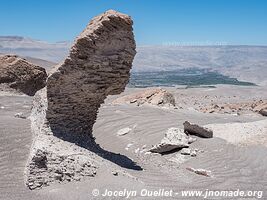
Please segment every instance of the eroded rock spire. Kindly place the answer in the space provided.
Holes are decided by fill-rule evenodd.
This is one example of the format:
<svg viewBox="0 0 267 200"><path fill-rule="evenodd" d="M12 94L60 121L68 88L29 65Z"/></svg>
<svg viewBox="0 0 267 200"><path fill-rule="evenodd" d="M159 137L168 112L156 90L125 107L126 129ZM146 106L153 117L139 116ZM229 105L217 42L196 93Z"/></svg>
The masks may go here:
<svg viewBox="0 0 267 200"><path fill-rule="evenodd" d="M47 83L47 97L48 101L47 118L54 133L62 134L90 134L93 125L96 119L98 109L108 95L120 94L124 89L129 79L129 74L135 54L135 44L132 26L132 21L130 17L112 10L110 10L96 17L91 21L83 32L77 38L70 51L70 55L63 63L54 69L54 73L49 76Z"/></svg>
<svg viewBox="0 0 267 200"><path fill-rule="evenodd" d="M26 183L30 189L41 187L55 181L66 181L79 180L84 176L95 176L98 163L94 161L101 150L101 156L106 152L96 145L92 136L92 128L97 116L98 109L108 95L118 94L124 91L125 87L128 82L130 74L129 74L136 51L132 25L133 23L130 17L112 10L109 10L93 19L87 26L85 30L78 36L71 49L69 55L62 64L55 67L48 78L46 87L36 93L34 100L31 118L33 135L35 136L26 170Z"/></svg>

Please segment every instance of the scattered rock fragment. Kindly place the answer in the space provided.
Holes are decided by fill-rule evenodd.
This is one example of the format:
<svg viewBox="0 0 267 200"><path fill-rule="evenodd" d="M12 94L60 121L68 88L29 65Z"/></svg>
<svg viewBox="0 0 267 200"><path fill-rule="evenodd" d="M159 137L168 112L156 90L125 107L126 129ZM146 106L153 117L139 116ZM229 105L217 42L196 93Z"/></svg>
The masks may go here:
<svg viewBox="0 0 267 200"><path fill-rule="evenodd" d="M126 145L125 150L129 151L127 150L129 150L132 145L133 147L133 143L129 143L128 145L127 143L127 147Z"/></svg>
<svg viewBox="0 0 267 200"><path fill-rule="evenodd" d="M118 176L118 172L116 171L112 171L112 173L114 176Z"/></svg>
<svg viewBox="0 0 267 200"><path fill-rule="evenodd" d="M213 136L213 131L207 128L199 126L200 125L194 124L189 123L191 122L186 121L183 123L184 127L184 131L190 134L196 135L200 137L208 138L212 138Z"/></svg>
<svg viewBox="0 0 267 200"><path fill-rule="evenodd" d="M195 150L193 150L189 148L183 148L180 153L183 155L189 155L193 157L196 157L197 155L197 151Z"/></svg>
<svg viewBox="0 0 267 200"><path fill-rule="evenodd" d="M197 151L195 150L191 150L190 155L190 156L195 157L197 156Z"/></svg>
<svg viewBox="0 0 267 200"><path fill-rule="evenodd" d="M189 136L188 141L189 145L190 144L194 142L197 141L197 138Z"/></svg>
<svg viewBox="0 0 267 200"><path fill-rule="evenodd" d="M142 149L144 149L148 146L146 144L142 146Z"/></svg>
<svg viewBox="0 0 267 200"><path fill-rule="evenodd" d="M136 148L134 152L137 154L139 153L140 149L141 148L137 148L137 150Z"/></svg>
<svg viewBox="0 0 267 200"><path fill-rule="evenodd" d="M192 150L188 148L184 148L181 150L181 154L184 155L190 155L191 151Z"/></svg>
<svg viewBox="0 0 267 200"><path fill-rule="evenodd" d="M148 151L147 152L146 150L145 155L149 155L153 152Z"/></svg>
<svg viewBox="0 0 267 200"><path fill-rule="evenodd" d="M140 154L148 152L147 151L147 149L142 149L141 151L140 149Z"/></svg>
<svg viewBox="0 0 267 200"><path fill-rule="evenodd" d="M152 147L149 151L153 152L154 153L163 153L171 151L177 149L181 149L185 147L189 147L188 138L188 137L184 132L184 131L178 128L169 128L165 134L164 138L162 139L160 143Z"/></svg>
<svg viewBox="0 0 267 200"><path fill-rule="evenodd" d="M190 167L185 168L189 171L196 173L196 174L208 177L211 177L211 171L210 171L203 169L195 169L191 167Z"/></svg>
<svg viewBox="0 0 267 200"><path fill-rule="evenodd" d="M267 109L261 109L259 112L261 115L266 116L267 116Z"/></svg>
<svg viewBox="0 0 267 200"><path fill-rule="evenodd" d="M127 134L131 132L133 130L129 127L125 127L127 128L120 129L117 133L118 136L122 136Z"/></svg>
<svg viewBox="0 0 267 200"><path fill-rule="evenodd" d="M26 119L27 118L23 113L19 112L20 113L16 113L14 116L17 118Z"/></svg>

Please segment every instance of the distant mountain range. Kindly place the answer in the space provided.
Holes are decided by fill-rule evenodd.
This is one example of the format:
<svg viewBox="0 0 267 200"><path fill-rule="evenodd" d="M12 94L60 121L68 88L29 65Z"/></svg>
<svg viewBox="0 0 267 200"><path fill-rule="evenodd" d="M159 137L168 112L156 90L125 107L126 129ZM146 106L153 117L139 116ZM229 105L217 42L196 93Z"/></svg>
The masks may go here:
<svg viewBox="0 0 267 200"><path fill-rule="evenodd" d="M146 46L142 47L138 47L138 52L135 58L133 71L160 71L164 70L166 71L179 69L198 68L205 69L218 72L225 75L236 78L239 80L253 82L262 85L267 85L267 46Z"/></svg>
<svg viewBox="0 0 267 200"><path fill-rule="evenodd" d="M179 69L198 68L205 69L213 71L217 71L222 74L236 78L240 80L253 82L262 85L267 85L267 46L244 46L239 46L141 46L137 47L137 54L134 61L133 72L152 71L167 71ZM8 54L17 54L24 57L28 57L36 62L43 62L48 67L63 60L67 55L72 42L67 41L51 43L18 36L0 36L0 53Z"/></svg>
<svg viewBox="0 0 267 200"><path fill-rule="evenodd" d="M29 57L38 58L49 61L54 62L59 62L67 56L71 43L69 42L64 41L62 42L50 43L38 40L34 40L34 39L17 36L0 36L0 53L11 54L17 54L24 57Z"/></svg>

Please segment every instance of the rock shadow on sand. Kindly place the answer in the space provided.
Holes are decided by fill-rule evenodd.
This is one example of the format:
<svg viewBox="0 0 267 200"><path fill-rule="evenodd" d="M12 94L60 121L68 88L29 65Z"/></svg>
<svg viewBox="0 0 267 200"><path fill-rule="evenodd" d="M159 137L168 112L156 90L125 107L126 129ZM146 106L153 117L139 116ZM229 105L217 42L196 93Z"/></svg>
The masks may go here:
<svg viewBox="0 0 267 200"><path fill-rule="evenodd" d="M95 142L95 138L91 136L92 134L85 135L81 135L73 137L73 134L67 133L62 134L58 129L56 126L51 126L50 124L50 127L52 131L54 136L63 140L69 142L76 144L76 145L88 150L107 160L116 164L121 167L128 169L134 170L141 171L144 169L131 159L124 155L108 151L104 149L98 144ZM92 133L92 129L90 132Z"/></svg>

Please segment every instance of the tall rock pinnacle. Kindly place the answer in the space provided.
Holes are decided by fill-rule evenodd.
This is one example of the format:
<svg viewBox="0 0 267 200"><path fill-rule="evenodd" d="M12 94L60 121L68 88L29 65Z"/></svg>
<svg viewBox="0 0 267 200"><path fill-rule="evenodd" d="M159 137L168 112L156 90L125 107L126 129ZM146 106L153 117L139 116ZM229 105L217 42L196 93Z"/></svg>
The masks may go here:
<svg viewBox="0 0 267 200"><path fill-rule="evenodd" d="M95 176L98 163L95 161L96 157L95 153L105 157L105 151L95 144L92 134L92 128L97 116L98 109L108 95L114 95L123 92L128 81L133 60L136 53L135 48L135 43L132 26L133 22L129 16L110 10L96 17L88 24L86 28L77 38L70 51L70 53L63 63L55 67L48 78L46 87L36 93L34 98L31 119L34 138L32 147L26 169L26 183L30 189L33 189L49 185L53 182L79 180L84 176ZM109 153L107 155L113 155Z"/></svg>
<svg viewBox="0 0 267 200"><path fill-rule="evenodd" d="M120 94L124 89L129 79L129 74L135 54L135 44L132 26L133 23L130 17L115 11L110 10L96 17L89 23L85 29L77 38L70 51L69 57L60 65L53 69L54 73L49 76L47 83L47 97L48 101L47 118L53 132L60 134L90 134L93 125L96 119L98 109L108 95Z"/></svg>

